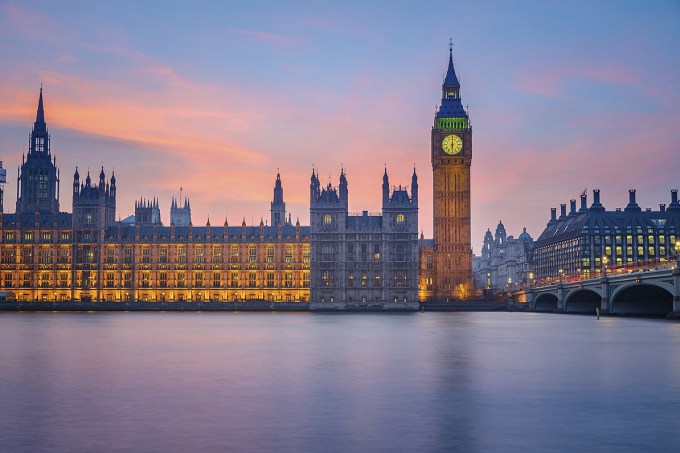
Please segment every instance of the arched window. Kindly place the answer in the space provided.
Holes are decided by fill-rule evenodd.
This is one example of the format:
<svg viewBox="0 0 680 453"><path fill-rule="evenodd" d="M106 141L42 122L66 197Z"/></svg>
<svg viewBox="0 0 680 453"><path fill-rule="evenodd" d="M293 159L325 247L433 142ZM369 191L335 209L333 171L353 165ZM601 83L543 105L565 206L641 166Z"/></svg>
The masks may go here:
<svg viewBox="0 0 680 453"><path fill-rule="evenodd" d="M331 224L332 220L332 218L330 214L325 214L324 217L324 224L328 225Z"/></svg>

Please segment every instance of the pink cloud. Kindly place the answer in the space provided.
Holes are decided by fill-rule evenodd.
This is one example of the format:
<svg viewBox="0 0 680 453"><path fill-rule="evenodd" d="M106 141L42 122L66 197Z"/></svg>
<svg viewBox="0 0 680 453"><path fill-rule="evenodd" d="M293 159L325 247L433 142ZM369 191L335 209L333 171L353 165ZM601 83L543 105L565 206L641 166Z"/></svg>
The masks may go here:
<svg viewBox="0 0 680 453"><path fill-rule="evenodd" d="M632 86L637 84L638 78L632 69L614 65L586 63L574 63L569 65L563 64L538 68L534 67L528 68L520 74L515 86L520 90L551 98L557 98L562 97L566 85L576 79L589 79L612 84L626 86Z"/></svg>

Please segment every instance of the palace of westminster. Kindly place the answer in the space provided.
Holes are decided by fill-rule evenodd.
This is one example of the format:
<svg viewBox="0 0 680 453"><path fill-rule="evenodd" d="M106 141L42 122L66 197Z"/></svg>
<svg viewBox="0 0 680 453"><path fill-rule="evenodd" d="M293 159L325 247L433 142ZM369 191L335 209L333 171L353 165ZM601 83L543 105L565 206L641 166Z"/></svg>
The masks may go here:
<svg viewBox="0 0 680 453"><path fill-rule="evenodd" d="M18 171L16 213L4 213L2 185L0 184L0 298L27 301L105 301L116 302L233 301L310 302L317 305L383 304L395 307L417 307L419 302L468 299L475 289L499 288L535 277L548 277L565 268L572 272L596 272L605 256L613 263L670 256L680 225L680 205L673 190L671 204L655 212L639 210L632 190L630 205L623 211L604 211L597 191L594 205L586 209L584 194L580 211L563 209L560 217L553 216L536 244L524 230L517 241L507 236L501 222L494 238L487 231L481 257L475 259L474 278L470 215L470 170L472 155L472 131L468 114L463 107L450 46L448 68L442 87L442 97L431 132L431 157L433 172L433 239L418 238L418 179L414 168L409 191L401 186L391 187L386 169L382 179L382 214L349 214L347 175L341 169L338 186L322 186L314 169L310 181L310 226L293 225L286 211L280 174L276 176L269 224L241 225L192 225L189 199L171 199L170 226L162 225L158 199L136 201L134 218L116 221L116 178L112 171L108 181L103 166L95 182L88 173L83 181L77 167L72 178L72 213L60 211L58 168L51 152L41 87L36 118L29 140L29 149ZM0 183L5 183L5 171L0 162Z"/></svg>

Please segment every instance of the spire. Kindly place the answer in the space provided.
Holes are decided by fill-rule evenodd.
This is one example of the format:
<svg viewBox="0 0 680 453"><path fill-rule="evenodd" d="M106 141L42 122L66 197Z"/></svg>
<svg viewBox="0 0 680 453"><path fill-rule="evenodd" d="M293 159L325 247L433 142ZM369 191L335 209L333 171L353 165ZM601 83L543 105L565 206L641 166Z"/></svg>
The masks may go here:
<svg viewBox="0 0 680 453"><path fill-rule="evenodd" d="M37 112L35 121L32 132L31 131L29 142L29 156L34 152L49 154L49 136L45 120L42 90L42 85L41 85Z"/></svg>
<svg viewBox="0 0 680 453"><path fill-rule="evenodd" d="M444 82L444 86L458 86L460 85L456 75L453 63L452 56L452 52L453 44L452 39L450 39L449 48L449 62L446 76Z"/></svg>
<svg viewBox="0 0 680 453"><path fill-rule="evenodd" d="M37 113L35 124L36 126L40 125L46 128L45 118L44 113L43 99L42 88L42 83L41 83Z"/></svg>
<svg viewBox="0 0 680 453"><path fill-rule="evenodd" d="M456 119L469 118L461 102L460 89L460 84L455 72L452 56L452 50L453 44L451 39L449 46L449 59L447 71L442 87L442 100L439 108L436 114L437 118Z"/></svg>

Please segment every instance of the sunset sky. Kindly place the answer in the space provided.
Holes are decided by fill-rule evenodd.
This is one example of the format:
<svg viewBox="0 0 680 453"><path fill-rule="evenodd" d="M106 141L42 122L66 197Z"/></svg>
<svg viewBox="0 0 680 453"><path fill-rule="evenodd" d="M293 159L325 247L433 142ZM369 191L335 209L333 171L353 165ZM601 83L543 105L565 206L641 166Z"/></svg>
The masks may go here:
<svg viewBox="0 0 680 453"><path fill-rule="evenodd" d="M159 197L163 222L168 225L171 196L190 196L193 225L215 224L268 221L276 173L280 170L288 212L308 225L309 179L313 166L319 170L322 183L336 183L342 165L348 176L350 211L380 211L382 173L386 164L392 185L409 185L414 164L420 181L420 229L432 236L432 181L430 157L430 131L448 59L449 37L454 41L454 60L464 104L469 104L473 133L472 190L472 245L479 254L484 232L502 219L509 234L517 236L525 225L532 236L539 237L551 210L584 191L600 188L605 208L625 207L629 189L637 189L638 203L644 208L670 202L670 190L680 188L680 3L676 1L365 1L117 2L0 0L0 158L9 175L5 190L5 212L15 211L17 168L27 148L41 82L52 148L61 172L61 211L71 211L71 183L76 164L82 177L89 170L95 178L103 164L107 179L114 168L118 187L117 215L123 218L134 212L134 199Z"/></svg>

